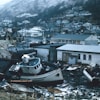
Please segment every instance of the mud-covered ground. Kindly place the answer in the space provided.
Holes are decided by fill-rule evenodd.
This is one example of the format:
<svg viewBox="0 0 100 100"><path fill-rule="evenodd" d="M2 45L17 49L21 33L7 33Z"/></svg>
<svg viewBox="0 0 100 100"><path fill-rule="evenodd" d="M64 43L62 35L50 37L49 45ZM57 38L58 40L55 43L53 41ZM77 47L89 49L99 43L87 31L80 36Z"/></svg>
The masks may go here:
<svg viewBox="0 0 100 100"><path fill-rule="evenodd" d="M9 92L7 92L3 90L0 90L0 100L37 100L35 99L31 96L30 96L26 93L17 93L13 92L15 93Z"/></svg>

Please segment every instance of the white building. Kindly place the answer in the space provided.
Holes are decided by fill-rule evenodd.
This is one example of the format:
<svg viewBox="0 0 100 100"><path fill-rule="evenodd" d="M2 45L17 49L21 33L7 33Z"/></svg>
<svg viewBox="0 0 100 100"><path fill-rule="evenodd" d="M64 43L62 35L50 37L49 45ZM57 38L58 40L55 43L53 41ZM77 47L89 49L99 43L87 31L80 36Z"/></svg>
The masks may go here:
<svg viewBox="0 0 100 100"><path fill-rule="evenodd" d="M57 34L52 37L51 38L50 43L65 43L68 44L66 43L73 44L85 44L85 41L90 35L76 34Z"/></svg>
<svg viewBox="0 0 100 100"><path fill-rule="evenodd" d="M43 36L43 31L41 27L34 27L30 29L29 30L25 29L20 30L17 32L24 36L36 37Z"/></svg>
<svg viewBox="0 0 100 100"><path fill-rule="evenodd" d="M57 60L67 62L65 63L74 64L78 63L89 64L94 63L95 64L99 64L100 60L100 46L98 45L99 46L93 45L79 45L71 44L68 44L64 45L60 47L57 48Z"/></svg>

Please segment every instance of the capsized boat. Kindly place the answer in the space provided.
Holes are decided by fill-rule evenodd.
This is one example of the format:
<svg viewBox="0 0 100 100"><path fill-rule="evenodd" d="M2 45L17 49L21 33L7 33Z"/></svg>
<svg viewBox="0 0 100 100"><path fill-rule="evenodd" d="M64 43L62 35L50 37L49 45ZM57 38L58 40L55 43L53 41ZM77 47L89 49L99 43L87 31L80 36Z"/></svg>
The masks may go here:
<svg viewBox="0 0 100 100"><path fill-rule="evenodd" d="M12 65L9 70L9 75L7 75L8 77L11 81L12 82L17 82L15 83L22 82L30 82L32 81L33 83L42 84L42 83L45 84L43 83L47 84L50 83L48 84L53 83L62 83L63 81L63 77L61 69L57 67L56 69L54 66L50 66L46 64L46 65L41 63L41 59L39 57L35 57L29 54L26 54L22 56L22 62L17 63L16 65Z"/></svg>
<svg viewBox="0 0 100 100"><path fill-rule="evenodd" d="M83 71L83 73L87 78L90 82L96 83L100 83L100 67L98 66L91 68L85 68Z"/></svg>

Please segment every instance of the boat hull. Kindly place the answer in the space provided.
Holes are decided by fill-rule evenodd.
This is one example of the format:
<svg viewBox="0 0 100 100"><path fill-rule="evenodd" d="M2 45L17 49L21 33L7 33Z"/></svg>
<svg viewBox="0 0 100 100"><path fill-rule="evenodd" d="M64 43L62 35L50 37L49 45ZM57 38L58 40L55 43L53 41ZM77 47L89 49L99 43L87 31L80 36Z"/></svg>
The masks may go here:
<svg viewBox="0 0 100 100"><path fill-rule="evenodd" d="M30 85L31 84L45 85L50 85L61 84L63 81L63 76L60 68L55 70L39 75L31 75L27 76L23 75L20 76L20 80L11 80L11 82L16 83L21 83Z"/></svg>

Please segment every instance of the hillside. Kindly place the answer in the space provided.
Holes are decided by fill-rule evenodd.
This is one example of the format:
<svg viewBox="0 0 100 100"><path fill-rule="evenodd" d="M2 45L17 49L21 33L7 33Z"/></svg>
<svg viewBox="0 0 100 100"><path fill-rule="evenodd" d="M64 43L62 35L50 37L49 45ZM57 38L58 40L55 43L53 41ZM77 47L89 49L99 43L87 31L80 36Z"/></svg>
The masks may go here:
<svg viewBox="0 0 100 100"><path fill-rule="evenodd" d="M35 26L41 26L45 29L46 33L64 32L65 33L79 33L82 31L84 34L84 29L86 33L93 33L97 31L95 31L97 28L99 33L99 27L95 25L100 24L99 15L98 13L99 9L96 10L94 6L92 10L92 8L91 6L95 4L95 3L90 0L53 0L16 0L12 0L11 2L5 5L0 10L1 27L12 27L13 31L13 33L17 32L17 31L25 28L29 29ZM87 25L88 24L94 28L89 29L87 26L83 26L86 25ZM9 19L11 23L9 25ZM98 0L98 4L99 6L99 2ZM4 21L6 18L6 22ZM98 6L97 6L98 8L100 7ZM98 12L93 12L96 11Z"/></svg>
<svg viewBox="0 0 100 100"><path fill-rule="evenodd" d="M12 1L5 5L3 5L5 6L1 8L0 11L1 18L13 18L20 15L24 13L36 14L43 13L43 12L46 13L46 12L48 13L50 9L52 10L56 9L54 10L58 9L57 6L60 5L59 8L60 9L65 7L66 8L70 6L70 5L72 6L76 4L77 3L85 3L82 1L80 2L80 0L75 0L77 1L73 0L68 1L70 0L12 0Z"/></svg>

